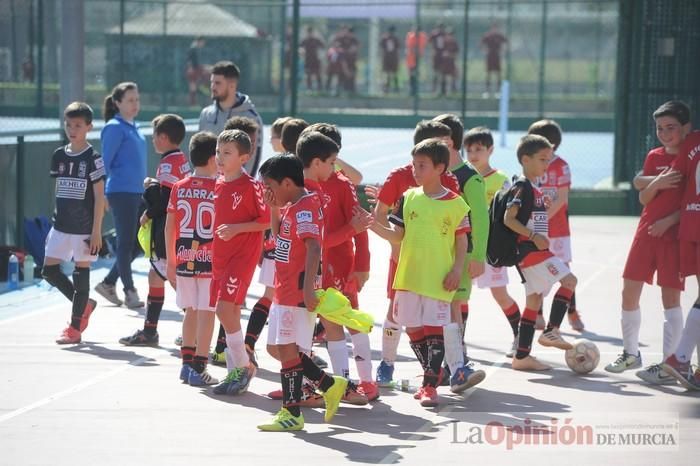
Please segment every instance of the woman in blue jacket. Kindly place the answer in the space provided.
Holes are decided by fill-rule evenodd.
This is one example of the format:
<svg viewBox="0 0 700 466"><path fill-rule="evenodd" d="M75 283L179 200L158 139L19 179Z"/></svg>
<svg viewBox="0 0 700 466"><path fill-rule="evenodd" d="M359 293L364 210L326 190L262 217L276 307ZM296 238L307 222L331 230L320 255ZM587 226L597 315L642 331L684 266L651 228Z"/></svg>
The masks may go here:
<svg viewBox="0 0 700 466"><path fill-rule="evenodd" d="M102 154L107 178L105 189L106 197L113 216L116 233L116 250L117 260L104 280L94 289L109 301L117 305L123 304L116 292L116 278L121 278L125 294L125 305L130 308L142 307L143 303L139 298L133 283L131 264L133 257L133 251L139 226L139 210L144 189L143 185L146 174L146 144L144 136L139 132L134 120L140 109L139 95L137 85L132 82L124 82L115 86L111 94L105 98L103 112L106 123L101 133Z"/></svg>

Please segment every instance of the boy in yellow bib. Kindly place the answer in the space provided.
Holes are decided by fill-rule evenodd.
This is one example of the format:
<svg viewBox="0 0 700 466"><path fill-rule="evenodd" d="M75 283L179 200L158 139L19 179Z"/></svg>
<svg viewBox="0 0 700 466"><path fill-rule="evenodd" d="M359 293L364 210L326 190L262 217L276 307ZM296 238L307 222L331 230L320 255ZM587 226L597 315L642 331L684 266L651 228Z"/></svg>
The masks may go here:
<svg viewBox="0 0 700 466"><path fill-rule="evenodd" d="M464 265L468 243L467 237L470 227L468 216L469 208L461 197L443 186L440 180L449 163L449 150L446 144L438 139L428 139L417 144L412 151L414 177L419 186L405 192L389 219L390 224L387 228L378 222L373 224L372 229L375 233L393 243L400 243L401 247L394 284L396 291L393 312L394 321L405 327L410 340L410 344L424 371L423 385L415 396L424 407L435 406L439 403L436 389L445 352L443 329L450 321L450 304L459 285Z"/></svg>

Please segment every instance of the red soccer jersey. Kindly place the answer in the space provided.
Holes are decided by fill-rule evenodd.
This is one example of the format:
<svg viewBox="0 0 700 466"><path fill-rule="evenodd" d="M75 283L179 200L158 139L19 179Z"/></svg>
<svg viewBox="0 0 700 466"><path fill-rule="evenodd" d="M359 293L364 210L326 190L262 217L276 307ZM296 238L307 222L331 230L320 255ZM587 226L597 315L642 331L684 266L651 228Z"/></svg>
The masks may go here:
<svg viewBox="0 0 700 466"><path fill-rule="evenodd" d="M549 237L549 222L544 199L544 195L541 189L533 185L532 187L534 196L532 212L530 218L525 226L533 232ZM523 268L533 266L539 264L554 255L548 250L538 250L528 253L519 265ZM522 197L523 191L519 186L514 186L510 188L508 206L515 205L522 206L523 201ZM520 243L531 242L526 236L518 235L517 241Z"/></svg>
<svg viewBox="0 0 700 466"><path fill-rule="evenodd" d="M216 179L207 177L191 176L178 182L173 186L170 196L167 212L175 215L176 223L175 237L176 241L176 253L177 275L187 277L210 278L212 270L212 247L214 216L214 194Z"/></svg>
<svg viewBox="0 0 700 466"><path fill-rule="evenodd" d="M156 174L156 178L162 186L172 188L174 184L183 179L190 174L191 170L190 165L186 156L181 151L177 150L169 153L164 154L159 163Z"/></svg>
<svg viewBox="0 0 700 466"><path fill-rule="evenodd" d="M320 183L324 198L324 229L326 238L334 239L342 242L332 245L324 241L323 257L324 271L324 287L334 286L334 269L343 275L343 281L354 270L356 253L361 271L369 271L369 258L368 241L363 241L362 236L367 237L367 232L356 234L350 223L353 216L353 210L359 203L354 186L348 178L335 171L326 181ZM356 251L353 246L352 238L355 238Z"/></svg>
<svg viewBox="0 0 700 466"><path fill-rule="evenodd" d="M270 220L270 212L264 200L263 189L262 185L244 172L239 178L228 182L222 177L216 181L214 200L215 211L214 224L214 233L221 224L239 224L253 222L269 224ZM231 266L240 267L255 267L260 257L262 246L263 231L240 233L227 241L222 240L215 233L213 241L213 278L218 280L224 278L225 271Z"/></svg>
<svg viewBox="0 0 700 466"><path fill-rule="evenodd" d="M570 189L571 183L571 176L568 163L556 154L549 164L547 170L543 176L538 180L538 184L544 195L547 198L552 202L556 199L557 189L566 187ZM568 217L568 203L562 206L549 220L549 237L553 238L570 236L570 231Z"/></svg>
<svg viewBox="0 0 700 466"><path fill-rule="evenodd" d="M688 135L681 146L678 156L676 158L675 167L684 175L684 187L681 204L680 205L681 211L679 231L679 238L685 241L696 242L700 242L700 131L694 131Z"/></svg>
<svg viewBox="0 0 700 466"><path fill-rule="evenodd" d="M394 169L388 176L381 189L378 196L378 200L382 203L389 206L394 206L407 190L419 186L414 178L412 164L407 165ZM444 187L458 194L460 193L460 188L456 177L451 172L447 171L441 176L441 182Z"/></svg>
<svg viewBox="0 0 700 466"><path fill-rule="evenodd" d="M275 256L275 288L274 301L280 305L300 307L305 307L303 290L305 270L306 252L304 240L308 238L316 239L322 244L324 225L322 202L319 193L308 193L295 203L283 209L279 230L276 241ZM319 289L321 285L321 265L316 272L315 289Z"/></svg>
<svg viewBox="0 0 700 466"><path fill-rule="evenodd" d="M657 192L656 196L646 205L642 211L635 238L656 239L648 235L648 228L657 221L679 210L681 201L682 191L682 187L677 188L661 190ZM675 154L668 154L663 147L652 149L647 155L644 164L642 174L644 176L657 176L664 170L671 166L676 158ZM678 223L672 227L668 229L660 239L664 241L676 241L678 237Z"/></svg>

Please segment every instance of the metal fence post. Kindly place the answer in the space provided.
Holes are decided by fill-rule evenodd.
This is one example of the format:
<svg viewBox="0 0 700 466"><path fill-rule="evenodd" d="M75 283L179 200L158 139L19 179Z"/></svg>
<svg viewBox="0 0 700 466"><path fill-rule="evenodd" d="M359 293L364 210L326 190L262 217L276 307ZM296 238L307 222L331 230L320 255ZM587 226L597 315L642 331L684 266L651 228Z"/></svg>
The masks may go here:
<svg viewBox="0 0 700 466"><path fill-rule="evenodd" d="M545 76L545 61L547 32L547 18L548 4L547 0L544 0L542 4L542 12L541 31L542 31L540 47L539 85L538 94L538 114L539 118L544 118L544 98Z"/></svg>
<svg viewBox="0 0 700 466"><path fill-rule="evenodd" d="M44 66L43 61L44 34L43 30L44 26L43 0L38 0L37 17L37 52L38 56L37 65L37 92L36 97L37 101L36 103L37 115L41 117L44 113L43 92L43 88L44 84L43 79Z"/></svg>
<svg viewBox="0 0 700 466"><path fill-rule="evenodd" d="M119 34L119 75L119 82L124 82L124 69L125 57L124 34L125 12L125 0L120 0L120 11ZM114 83L107 83L108 87Z"/></svg>
<svg viewBox="0 0 700 466"><path fill-rule="evenodd" d="M469 0L464 0L464 21L463 40L462 63L462 91L461 114L463 122L466 121L468 84L467 76L468 66L468 55L469 33Z"/></svg>
<svg viewBox="0 0 700 466"><path fill-rule="evenodd" d="M16 235L15 242L17 247L22 248L24 247L24 230L23 226L24 216L24 200L23 185L25 168L24 167L25 147L24 136L17 136L16 169Z"/></svg>
<svg viewBox="0 0 700 466"><path fill-rule="evenodd" d="M292 42L290 48L291 59L290 68L290 84L291 90L290 113L293 117L297 115L298 83L298 75L299 53L298 54L299 40L300 14L300 0L293 0L293 23Z"/></svg>
<svg viewBox="0 0 700 466"><path fill-rule="evenodd" d="M280 52L279 56L280 60L279 79L279 90L278 113L280 115L285 115L286 86L287 86L285 71L286 59L285 48L287 44L286 32L287 28L287 8L285 4L281 4L280 9L281 24L280 27Z"/></svg>

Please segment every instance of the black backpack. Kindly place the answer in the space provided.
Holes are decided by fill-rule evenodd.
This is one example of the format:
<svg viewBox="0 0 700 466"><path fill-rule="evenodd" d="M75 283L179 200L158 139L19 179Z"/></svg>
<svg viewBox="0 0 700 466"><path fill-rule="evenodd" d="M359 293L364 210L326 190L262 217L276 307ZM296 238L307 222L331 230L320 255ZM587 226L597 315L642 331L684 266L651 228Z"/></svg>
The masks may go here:
<svg viewBox="0 0 700 466"><path fill-rule="evenodd" d="M534 204L534 194L532 185L524 176L514 180L513 186L509 189L503 188L495 195L489 208L489 217L490 223L487 247L487 262L494 267L502 267L517 266L527 253L534 249L534 245L530 248L523 248L517 241L517 234L504 224L504 216L506 212L510 192L519 187L524 191L521 197L523 201L516 217L523 225L527 224L532 212Z"/></svg>

